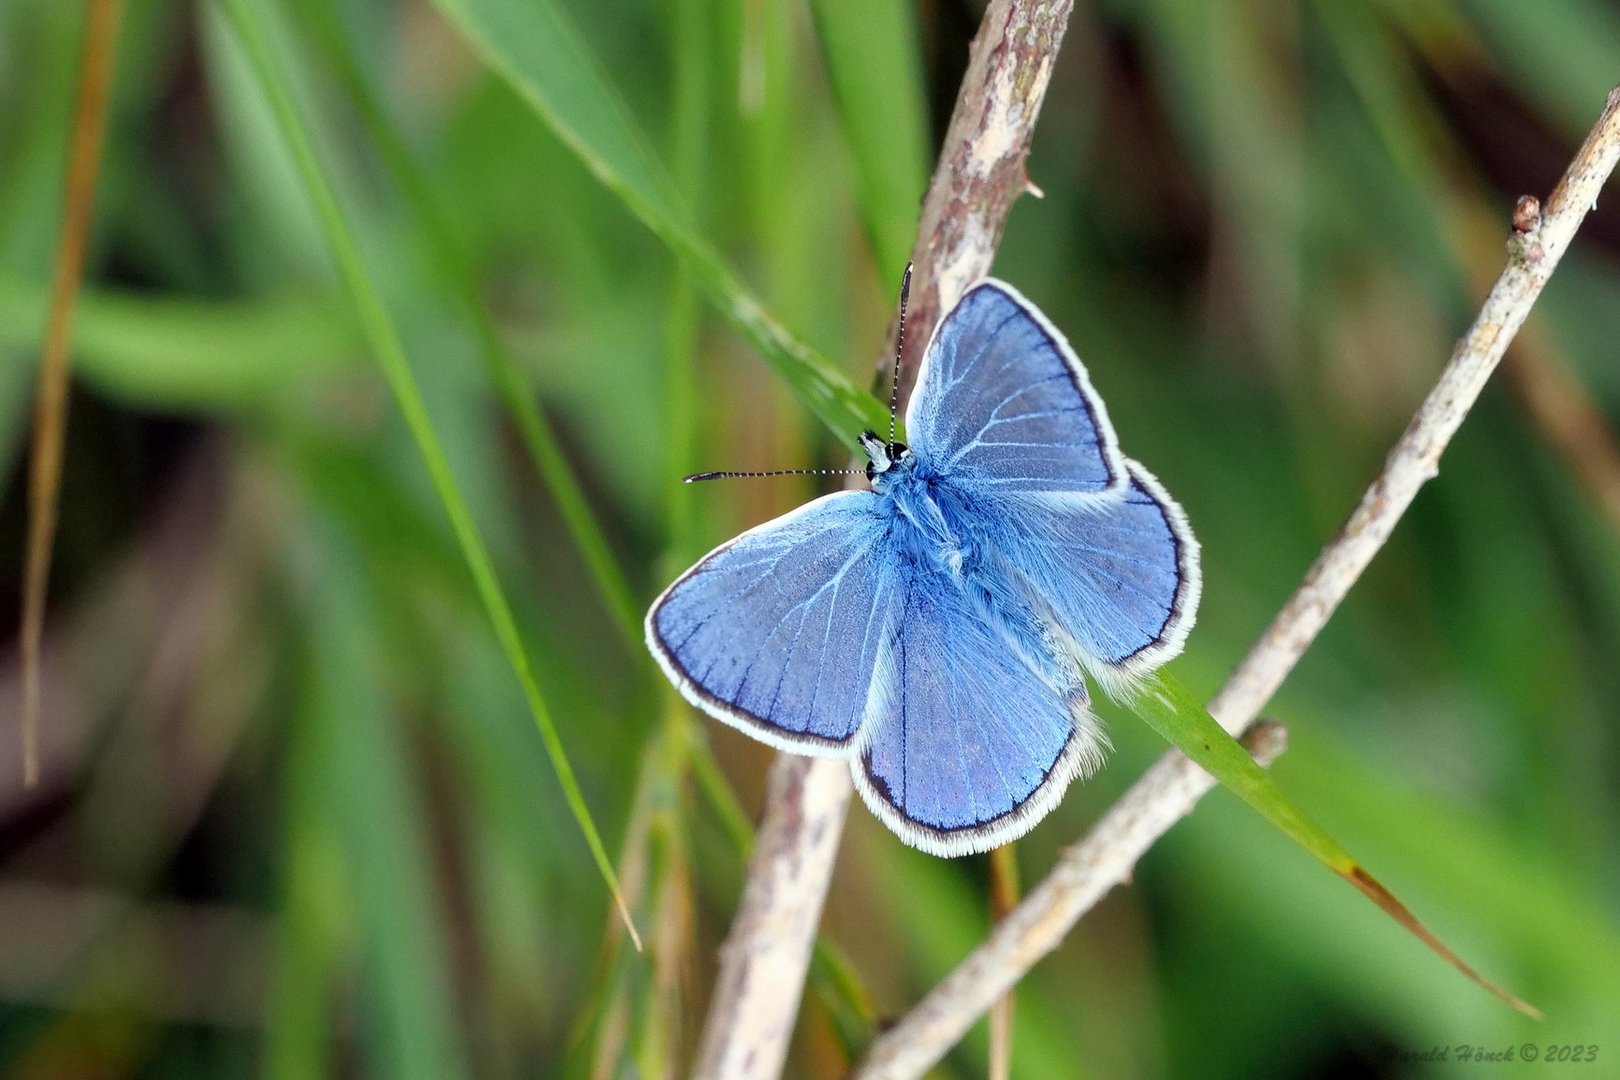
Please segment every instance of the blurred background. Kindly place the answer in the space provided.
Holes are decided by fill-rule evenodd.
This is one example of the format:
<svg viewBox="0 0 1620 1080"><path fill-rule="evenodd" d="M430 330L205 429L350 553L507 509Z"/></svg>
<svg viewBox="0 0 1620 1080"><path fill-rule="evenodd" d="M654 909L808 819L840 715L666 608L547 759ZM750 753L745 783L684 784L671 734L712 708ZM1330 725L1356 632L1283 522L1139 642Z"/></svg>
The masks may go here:
<svg viewBox="0 0 1620 1080"><path fill-rule="evenodd" d="M841 465L865 400L838 414L813 392L828 373L870 387L918 209L983 7L969 0L672 0L650 4L561 0L137 0L123 11L85 285L74 325L69 428L45 640L42 782L24 789L17 735L26 455L82 41L82 4L9 0L0 4L0 746L0 1073L9 1076L661 1077L687 1067L736 897L770 752L680 704L640 645L640 610L673 575L714 544L817 493L811 477L680 487L686 471ZM1213 794L1020 987L1013 1053L1017 1077L1456 1076L1458 1047L1598 1045L1595 1066L1517 1065L1526 1074L1614 1075L1620 1058L1620 452L1620 192L1611 188L1431 484L1270 710L1293 734L1280 783L1461 954L1548 1013L1533 1025L1471 986L1226 793ZM1178 677L1207 694L1239 658L1352 507L1500 270L1514 198L1549 190L1620 76L1620 11L1604 0L1485 0L1079 0L1027 165L1044 198L1018 202L996 267L1068 332L1128 447L1184 502L1204 546L1206 597ZM984 935L987 860L940 861L903 847L854 807L788 1074L831 1077ZM648 946L634 952L441 501L451 491L482 536L545 710ZM1110 709L1114 758L1017 848L1025 882L1035 881L1162 749L1144 725ZM450 469L437 488L376 356L405 359ZM750 318L712 300L743 288L813 352L796 368ZM988 1040L982 1023L937 1075L982 1076ZM1400 1057L1452 1047L1449 1064Z"/></svg>

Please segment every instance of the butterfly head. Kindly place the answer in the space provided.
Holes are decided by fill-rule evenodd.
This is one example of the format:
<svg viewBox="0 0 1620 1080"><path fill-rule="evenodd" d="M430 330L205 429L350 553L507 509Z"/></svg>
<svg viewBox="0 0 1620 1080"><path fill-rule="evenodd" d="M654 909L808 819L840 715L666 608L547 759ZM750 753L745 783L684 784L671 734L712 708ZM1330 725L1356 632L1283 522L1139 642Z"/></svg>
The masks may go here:
<svg viewBox="0 0 1620 1080"><path fill-rule="evenodd" d="M910 451L904 444L892 441L886 442L873 431L867 430L860 437L861 444L870 459L865 468L866 476L876 487L880 477L910 456Z"/></svg>

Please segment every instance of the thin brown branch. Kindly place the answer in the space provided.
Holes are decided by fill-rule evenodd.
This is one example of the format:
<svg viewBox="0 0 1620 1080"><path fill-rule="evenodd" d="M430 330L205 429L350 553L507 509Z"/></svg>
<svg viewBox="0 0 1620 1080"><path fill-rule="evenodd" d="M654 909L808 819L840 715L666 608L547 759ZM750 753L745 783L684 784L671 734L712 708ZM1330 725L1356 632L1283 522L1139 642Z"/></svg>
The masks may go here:
<svg viewBox="0 0 1620 1080"><path fill-rule="evenodd" d="M799 1006L810 955L852 790L847 761L782 754L772 766L759 838L733 925L721 953L721 968L706 1021L695 1076L709 1078L773 1077L780 1074ZM1072 5L1072 1L992 0L971 48L969 64L923 210L913 260L915 271L901 388L908 393L921 353L940 316L974 280L988 272L1013 202L1030 187L1023 165Z"/></svg>
<svg viewBox="0 0 1620 1080"><path fill-rule="evenodd" d="M720 955L720 972L703 1032L695 1077L775 1077L781 1072L798 1010L813 943L851 793L846 761L782 754L772 768L767 785L765 811L739 909Z"/></svg>
<svg viewBox="0 0 1620 1080"><path fill-rule="evenodd" d="M1615 533L1620 534L1620 438L1551 335L1531 324L1522 331L1502 363L1502 374L1518 406L1554 453L1558 455L1581 490ZM1414 143L1411 158L1422 163L1432 177L1427 184L1434 198L1452 205L1441 220L1459 269L1468 277L1471 287L1482 292L1489 287L1489 255L1481 256L1481 246L1493 243L1497 217L1491 201L1479 193L1485 186L1477 172L1462 165L1469 157L1457 138L1449 138L1446 123L1431 107L1419 113L1419 103L1428 97L1415 61L1399 66L1400 99L1405 103L1408 124L1431 133L1421 146ZM1410 39L1411 46L1428 64L1428 71L1443 71L1454 92L1467 92L1463 69L1441 59L1435 38L1418 34ZM1524 232L1538 223L1543 209L1538 198L1526 194L1514 208L1514 230Z"/></svg>
<svg viewBox="0 0 1620 1080"><path fill-rule="evenodd" d="M1015 988L1010 987L991 1007L989 1030L989 1080L1010 1080L1015 1001ZM1020 887L1015 843L997 848L990 853L990 893L992 917L998 923L1006 919L1018 903Z"/></svg>
<svg viewBox="0 0 1620 1080"><path fill-rule="evenodd" d="M1545 327L1532 324L1522 329L1502 363L1502 375L1522 413L1564 465L1593 508L1602 515L1612 530L1620 535L1620 439ZM1484 289L1489 282L1479 280L1483 271L1479 261L1468 257L1468 250L1478 250L1458 235L1464 230L1453 229L1458 261L1468 270L1475 288ZM1541 211L1539 200L1525 195L1514 210L1516 231L1539 222ZM1487 216L1483 198L1471 197L1464 212L1471 221ZM1469 230L1470 236L1480 236L1479 230Z"/></svg>
<svg viewBox="0 0 1620 1080"><path fill-rule="evenodd" d="M971 56L931 186L925 199L912 258L915 274L902 379L902 409L909 394L922 353L942 313L951 307L971 283L989 272L1012 207L1019 196L1034 191L1024 167L1033 131L1070 14L1073 2L1033 3L1023 0L992 0L974 41Z"/></svg>
<svg viewBox="0 0 1620 1080"><path fill-rule="evenodd" d="M1502 363L1502 375L1524 415L1563 462L1576 483L1613 530L1620 534L1620 444L1606 417L1570 367L1550 334L1533 324L1522 329ZM1471 193L1456 197L1460 204L1452 215L1454 225L1447 230L1458 266L1468 275L1472 288L1482 291L1491 285L1480 252L1492 213L1486 199ZM1514 208L1514 232L1527 233L1539 223L1543 211L1537 198L1525 195ZM1462 183L1451 187L1468 190Z"/></svg>
<svg viewBox="0 0 1620 1080"><path fill-rule="evenodd" d="M1246 731L1388 537L1421 486L1437 474L1440 455L1465 418L1620 159L1620 87L1611 92L1604 110L1536 221L1511 233L1508 263L1436 383L1349 520L1308 571L1303 583L1210 703L1211 713L1234 735ZM1078 844L1064 852L1053 871L986 940L873 1046L856 1077L918 1077L950 1048L1002 993L1061 941L1066 932L1113 886L1125 880L1140 856L1215 783L1212 778L1175 752L1156 763Z"/></svg>
<svg viewBox="0 0 1620 1080"><path fill-rule="evenodd" d="M1064 852L1051 873L997 926L988 940L976 949L874 1045L851 1078L919 1076L960 1039L969 1025L1058 943L1068 928L1115 886L1128 880L1140 855L1214 784L1208 773L1177 752L1164 756L1112 807L1102 825ZM1259 763L1267 766L1286 749L1286 731L1279 725L1264 721L1251 725L1242 742Z"/></svg>
<svg viewBox="0 0 1620 1080"><path fill-rule="evenodd" d="M1512 233L1508 263L1452 357L1341 533L1310 568L1301 586L1210 704L1212 713L1231 731L1241 730L1269 699L1390 534L1421 486L1437 474L1439 457L1466 416L1555 269L1620 156L1620 91L1618 87L1545 206L1541 219L1530 231Z"/></svg>
<svg viewBox="0 0 1620 1080"><path fill-rule="evenodd" d="M30 459L28 548L26 556L21 633L22 683L22 753L25 785L35 786L39 773L39 720L41 708L41 652L47 591L65 441L71 324L85 259L104 129L121 0L88 0L76 109L67 168L63 216L42 356Z"/></svg>

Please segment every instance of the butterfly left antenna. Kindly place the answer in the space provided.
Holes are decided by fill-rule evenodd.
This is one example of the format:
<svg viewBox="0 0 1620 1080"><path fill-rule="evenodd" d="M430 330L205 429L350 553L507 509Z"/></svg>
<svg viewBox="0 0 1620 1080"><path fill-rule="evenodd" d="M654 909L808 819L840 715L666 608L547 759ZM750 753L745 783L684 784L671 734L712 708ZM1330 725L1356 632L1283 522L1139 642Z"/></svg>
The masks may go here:
<svg viewBox="0 0 1620 1080"><path fill-rule="evenodd" d="M864 470L852 469L787 469L766 471L718 471L693 474L683 478L683 483L691 483L722 479L770 477L792 475L836 476L864 475Z"/></svg>
<svg viewBox="0 0 1620 1080"><path fill-rule="evenodd" d="M901 368L903 354L905 319L914 264L908 262L901 283L896 347L891 388L889 436L888 443L891 447L895 441ZM872 475L870 468L858 469L794 469L759 471L715 471L692 474L683 478L683 484L723 479L772 477L794 475L833 476ZM867 436L876 444L876 435L868 431Z"/></svg>
<svg viewBox="0 0 1620 1080"><path fill-rule="evenodd" d="M902 278L900 294L896 349L893 365L890 406L889 404L890 420L888 442L892 444L895 440L899 392L904 339L905 319L913 268L913 264L908 262Z"/></svg>

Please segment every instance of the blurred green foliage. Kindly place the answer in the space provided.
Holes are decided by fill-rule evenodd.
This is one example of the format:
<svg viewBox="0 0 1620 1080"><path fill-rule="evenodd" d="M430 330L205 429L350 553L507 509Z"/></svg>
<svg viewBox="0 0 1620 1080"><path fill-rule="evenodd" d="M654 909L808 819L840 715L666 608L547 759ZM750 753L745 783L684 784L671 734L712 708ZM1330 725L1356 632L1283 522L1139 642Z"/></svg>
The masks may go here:
<svg viewBox="0 0 1620 1080"><path fill-rule="evenodd" d="M89 277L75 329L76 378L49 641L46 783L34 793L0 775L0 1070L9 1075L663 1076L688 1060L736 893L768 751L691 713L657 677L637 638L639 606L706 547L815 493L807 478L685 489L675 479L698 468L831 464L880 407L867 393L926 176L981 11L973 4L307 0L143 1L126 8ZM1179 678L1207 693L1243 652L1361 492L1498 269L1511 199L1550 187L1620 72L1620 15L1601 0L1488 0L1096 1L1076 7L1028 167L1044 198L1018 204L997 266L1072 336L1130 447L1184 501L1205 547L1207 594ZM1400 530L1270 711L1293 730L1280 783L1459 951L1548 1012L1535 1026L1471 987L1225 793L1213 796L1022 985L1014 1050L1016 1076L1454 1075L1460 1065L1400 1061L1395 1050L1583 1043L1620 1059L1620 737L1620 548L1611 522L1514 393L1491 388ZM984 861L943 862L909 850L855 809L789 1071L835 1076L883 1016L905 1008L984 934ZM0 564L20 581L25 435L77 65L79 5L15 0L0 5ZM420 453L374 361L379 325L397 339L560 738L648 945L630 950ZM1569 368L1610 416L1620 407L1620 219L1607 203L1589 222L1532 322L1542 351ZM1114 714L1115 760L1019 846L1032 881L1160 749L1151 731ZM344 272L240 33L261 32L358 260ZM939 1070L982 1074L983 1026ZM8 638L0 716L16 715L15 638ZM382 302L369 316L350 303L357 274Z"/></svg>

